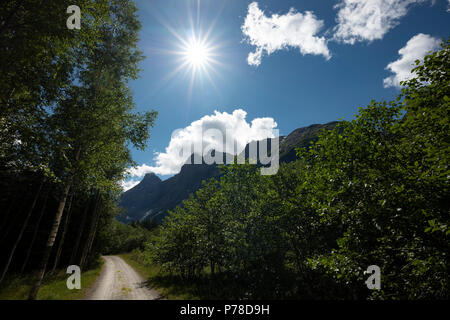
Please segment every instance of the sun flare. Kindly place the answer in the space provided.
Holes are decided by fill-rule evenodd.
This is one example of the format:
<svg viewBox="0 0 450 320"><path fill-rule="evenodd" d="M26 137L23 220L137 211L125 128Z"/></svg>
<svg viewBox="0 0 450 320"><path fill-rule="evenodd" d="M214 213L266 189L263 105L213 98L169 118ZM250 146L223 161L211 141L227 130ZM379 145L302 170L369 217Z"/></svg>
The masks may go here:
<svg viewBox="0 0 450 320"><path fill-rule="evenodd" d="M166 83L171 79L177 77L187 81L190 95L195 86L209 82L216 91L218 91L213 79L221 75L217 69L224 67L223 61L221 61L221 51L224 47L224 42L217 42L217 38L211 37L212 27L205 32L201 30L191 31L184 33L176 33L173 28L168 26L168 28L173 34L177 41L173 43L173 49L161 52L167 53L175 57L174 62L174 69L162 79L161 83Z"/></svg>
<svg viewBox="0 0 450 320"><path fill-rule="evenodd" d="M195 67L202 66L203 66L209 62L210 58L210 51L208 47L204 44L198 41L192 41L186 46L184 54L186 60L190 65Z"/></svg>
<svg viewBox="0 0 450 320"><path fill-rule="evenodd" d="M196 38L192 38L190 41L186 42L182 52L183 57L185 62L190 66L195 69L203 69L209 66L209 65L212 60L212 54L210 46L206 42Z"/></svg>

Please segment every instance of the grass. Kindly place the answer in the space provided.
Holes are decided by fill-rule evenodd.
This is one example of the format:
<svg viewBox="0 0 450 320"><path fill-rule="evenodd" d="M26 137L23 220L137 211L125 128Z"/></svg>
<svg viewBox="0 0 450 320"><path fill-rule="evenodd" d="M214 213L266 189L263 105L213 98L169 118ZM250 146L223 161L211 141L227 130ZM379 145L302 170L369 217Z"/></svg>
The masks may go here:
<svg viewBox="0 0 450 320"><path fill-rule="evenodd" d="M123 259L145 279L151 287L158 291L165 299L172 300L210 300L237 299L246 295L247 288L231 276L225 273L216 273L215 277L211 279L211 272L208 267L204 269L202 273L194 278L183 280L179 275L170 273L162 270L160 266L153 264L144 263L135 258L134 253L127 253L118 255Z"/></svg>
<svg viewBox="0 0 450 320"><path fill-rule="evenodd" d="M66 270L60 270L55 274L46 276L39 291L37 299L40 300L71 300L82 299L99 275L103 264L103 259L100 259L97 266L92 269L86 271L81 274L81 289L77 290L78 289L68 290L66 283L67 279L70 275L66 273ZM34 279L34 275L27 275L22 277L12 276L5 280L5 282L0 288L0 300L23 300L27 299Z"/></svg>
<svg viewBox="0 0 450 320"><path fill-rule="evenodd" d="M132 252L118 255L123 259L137 272L145 279L147 279L149 285L160 293L165 299L172 300L197 300L201 299L203 298L196 294L197 285L195 283L191 283L180 281L179 277L176 277L162 271L158 265L145 265L133 259Z"/></svg>
<svg viewBox="0 0 450 320"><path fill-rule="evenodd" d="M171 274L163 270L157 265L141 261L134 252L118 255L123 259L145 279L151 287L157 290L165 299L174 300L234 300L251 298L256 299L298 299L295 291L287 292L293 288L292 283L299 281L290 272L283 275L282 280L277 280L281 286L291 289L279 289L289 294L274 297L274 289L271 287L265 287L265 281L258 283L260 289L255 288L255 281L246 278L238 277L234 274L229 272L216 272L213 278L211 275L211 271L209 267L204 268L200 274L192 278L183 280L179 274Z"/></svg>

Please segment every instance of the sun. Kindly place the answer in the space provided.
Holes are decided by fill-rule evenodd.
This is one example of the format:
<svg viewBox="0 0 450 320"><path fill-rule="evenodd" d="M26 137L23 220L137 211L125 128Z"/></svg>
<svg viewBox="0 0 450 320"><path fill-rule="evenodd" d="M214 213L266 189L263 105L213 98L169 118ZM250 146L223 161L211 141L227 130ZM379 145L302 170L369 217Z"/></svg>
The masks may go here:
<svg viewBox="0 0 450 320"><path fill-rule="evenodd" d="M185 41L181 52L182 58L183 56L184 63L191 67L192 69L197 71L202 70L204 71L208 69L213 61L213 56L212 47L203 39L192 37L189 41Z"/></svg>
<svg viewBox="0 0 450 320"><path fill-rule="evenodd" d="M173 62L173 68L167 75L160 79L158 86L159 88L174 78L177 78L188 84L189 95L192 93L195 87L202 86L207 82L218 92L214 79L221 76L219 69L224 67L222 51L226 46L223 42L219 42L217 37L211 37L213 29L209 28L206 32L200 29L196 30L190 29L184 30L187 32L176 32L172 26L165 25L174 37L174 41L170 42L171 49L161 49L161 53L174 57Z"/></svg>
<svg viewBox="0 0 450 320"><path fill-rule="evenodd" d="M195 39L188 42L184 50L183 54L186 61L193 67L203 67L211 62L211 51L209 47L204 43Z"/></svg>
<svg viewBox="0 0 450 320"><path fill-rule="evenodd" d="M225 1L219 10L215 10L215 17L208 16L208 24L203 18L200 11L202 5L201 0L183 1L187 6L186 10L187 18L179 21L171 21L157 15L154 16L170 35L163 42L163 47L148 47L152 54L157 54L165 57L161 60L171 64L166 74L160 77L152 91L155 92L161 89L173 79L188 88L189 98L194 90L211 89L215 90L219 96L222 93L216 85L216 80L222 79L226 73L222 72L225 68L230 68L228 57L230 41L225 39L221 31L215 28L217 22L224 8Z"/></svg>

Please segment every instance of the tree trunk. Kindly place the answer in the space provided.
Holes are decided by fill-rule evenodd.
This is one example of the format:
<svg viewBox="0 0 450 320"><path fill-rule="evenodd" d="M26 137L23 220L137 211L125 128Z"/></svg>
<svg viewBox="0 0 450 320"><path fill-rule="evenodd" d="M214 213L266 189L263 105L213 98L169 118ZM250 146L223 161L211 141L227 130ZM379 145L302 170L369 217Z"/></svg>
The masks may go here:
<svg viewBox="0 0 450 320"><path fill-rule="evenodd" d="M96 234L98 226L99 218L100 218L100 214L99 212L96 216L96 220L93 234L89 241L89 244L85 259L88 257L91 251L92 246L95 239ZM84 266L86 262L86 260L84 260L82 265L80 265L81 270Z"/></svg>
<svg viewBox="0 0 450 320"><path fill-rule="evenodd" d="M38 231L39 230L40 222L44 214L46 207L48 198L50 191L48 191L45 196L43 205L40 212L38 219L36 223L34 231L24 262L21 269L20 274L23 274L29 259Z"/></svg>
<svg viewBox="0 0 450 320"><path fill-rule="evenodd" d="M64 219L63 228L60 241L58 247L57 252L52 270L51 271L52 273L55 272L57 265L58 265L64 242L67 231L68 226L71 213L73 194L73 192L70 198L68 207L66 215Z"/></svg>
<svg viewBox="0 0 450 320"><path fill-rule="evenodd" d="M44 180L42 180L37 191L30 208L28 211L27 215L20 230L19 234L12 248L6 264L3 270L2 274L0 278L0 283L2 282L7 272L13 257L16 249L19 243L28 224L28 222L31 216L35 206L40 194L40 192L44 183Z"/></svg>
<svg viewBox="0 0 450 320"><path fill-rule="evenodd" d="M83 268L86 262L87 257L93 242L93 239L95 235L96 226L98 221L97 219L99 214L98 215L99 210L98 209L100 201L100 193L101 192L97 191L96 201L94 211L94 213L92 218L90 227L87 240L86 240L80 261L79 265L81 270L83 270Z"/></svg>
<svg viewBox="0 0 450 320"><path fill-rule="evenodd" d="M34 284L30 292L29 296L29 300L35 300L39 291L43 277L45 273L47 264L56 238L67 197L72 183L73 175L70 175L67 180L64 189L63 193L60 198L59 204L47 242L43 257L40 264L38 273Z"/></svg>
<svg viewBox="0 0 450 320"><path fill-rule="evenodd" d="M96 216L96 220L95 224L94 231L93 235L90 241L89 247L87 253L89 255L91 251L92 246L95 239L96 233L98 229L98 225L100 218L100 214L101 214L100 210L99 210Z"/></svg>
<svg viewBox="0 0 450 320"><path fill-rule="evenodd" d="M67 179L65 184L63 193L61 196L50 233L47 242L46 248L44 252L36 279L36 280L30 292L28 299L31 300L35 300L41 285L42 280L46 270L47 265L55 240L59 227L62 215L65 205L72 183L75 172L75 169L72 169ZM75 164L78 160L82 148L78 147L75 154Z"/></svg>
<svg viewBox="0 0 450 320"><path fill-rule="evenodd" d="M80 230L78 230L77 238L74 246L72 252L69 264L72 265L74 264L77 257L78 249L80 244L84 229L84 226L86 222L87 214L89 207L89 202L90 204L89 198L84 209L82 218L80 226Z"/></svg>

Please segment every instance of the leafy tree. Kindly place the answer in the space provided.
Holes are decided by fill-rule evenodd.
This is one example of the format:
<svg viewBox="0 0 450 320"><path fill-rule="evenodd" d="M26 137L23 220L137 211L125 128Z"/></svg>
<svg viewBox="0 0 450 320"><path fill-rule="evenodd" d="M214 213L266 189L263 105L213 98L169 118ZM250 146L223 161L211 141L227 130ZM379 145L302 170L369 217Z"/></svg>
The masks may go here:
<svg viewBox="0 0 450 320"><path fill-rule="evenodd" d="M60 1L27 1L7 0L2 3L0 10L0 72L2 76L0 80L0 118L1 132L0 139L1 147L0 158L1 162L13 167L35 168L35 170L44 170L43 166L48 165L48 159L44 156L49 146L46 142L46 128L44 124L48 108L63 94L65 89L73 81L73 72L76 67L74 50L82 45L92 46L98 39L98 24L108 17L108 9L107 1L80 0L75 3L82 8L82 30L69 30L66 26L67 12L67 3Z"/></svg>
<svg viewBox="0 0 450 320"><path fill-rule="evenodd" d="M366 109L361 109L355 120L341 123L335 130L323 134L315 146L308 152L299 152L310 163L316 184L316 209L328 219L342 225L344 231L338 241L339 249L317 257L315 261L324 266L326 272L330 273L344 284L353 286L356 297L364 297L369 294L364 287L364 271L371 264L379 265L382 271L382 290L371 295L375 298L445 298L448 294L448 275L446 269L448 246L446 217L449 211L448 200L448 153L442 150L448 150L448 79L445 75L448 69L448 42L443 45L443 49L426 57L423 63L416 68L417 78L404 83L405 88L397 100L387 103L372 102Z"/></svg>
<svg viewBox="0 0 450 320"><path fill-rule="evenodd" d="M136 8L132 2L123 0L109 1L109 19L105 20L98 28L100 36L94 47L88 45L82 46L76 51L77 64L76 77L77 81L67 88L64 96L56 102L49 118L52 145L56 147L54 154L59 156L60 161L56 163L54 172L62 187L59 203L36 280L30 294L30 299L36 298L57 233L69 191L76 179L77 184L86 188L96 188L102 193L118 190L118 183L123 177L126 167L132 163L128 146L131 142L136 148L143 148L148 137L148 129L153 123L156 112L151 112L141 115L132 113L133 106L132 97L126 84L128 80L137 77L137 65L141 58L141 53L136 49L137 35L140 25L136 15ZM89 243L85 244L81 260L84 265L85 255L90 251L97 226L98 212L94 210L95 215L88 234Z"/></svg>

